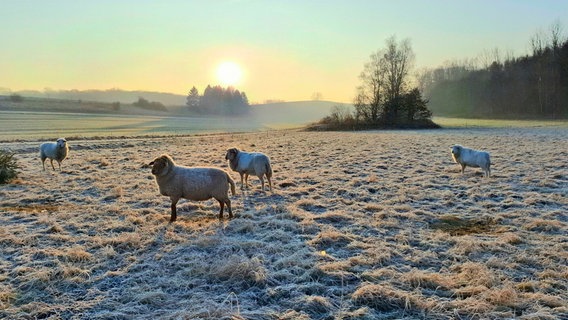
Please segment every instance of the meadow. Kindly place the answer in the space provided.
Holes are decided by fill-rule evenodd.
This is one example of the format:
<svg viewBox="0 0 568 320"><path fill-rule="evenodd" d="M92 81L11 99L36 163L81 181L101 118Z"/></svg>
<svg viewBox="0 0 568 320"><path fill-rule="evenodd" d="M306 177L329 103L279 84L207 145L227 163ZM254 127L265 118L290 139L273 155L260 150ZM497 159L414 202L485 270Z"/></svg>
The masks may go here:
<svg viewBox="0 0 568 320"><path fill-rule="evenodd" d="M123 115L82 113L42 112L26 112L0 111L0 141L27 140L34 141L38 139L55 140L59 137L74 138L92 138L145 136L184 135L244 131L267 130L271 128L271 124L262 124L254 120L242 118L196 117L182 117L158 115Z"/></svg>
<svg viewBox="0 0 568 320"><path fill-rule="evenodd" d="M1 142L0 148L13 150L21 167L18 180L0 187L0 318L19 319L383 319L566 319L568 313L568 127L527 126L502 128L474 127L419 131L318 132L288 130L191 136L69 139L71 149L62 171L41 171L37 140ZM233 147L264 152L272 158L274 191L261 192L259 179L251 178L252 188L231 196L235 219L218 221L216 201L196 202L180 201L177 222L169 224L169 199L159 194L147 163L162 153L169 153L179 164L216 166L229 170L224 159L225 149ZM450 157L449 147L457 143L492 153L492 177L484 178L479 169L467 168L464 175ZM237 182L238 173L230 172Z"/></svg>

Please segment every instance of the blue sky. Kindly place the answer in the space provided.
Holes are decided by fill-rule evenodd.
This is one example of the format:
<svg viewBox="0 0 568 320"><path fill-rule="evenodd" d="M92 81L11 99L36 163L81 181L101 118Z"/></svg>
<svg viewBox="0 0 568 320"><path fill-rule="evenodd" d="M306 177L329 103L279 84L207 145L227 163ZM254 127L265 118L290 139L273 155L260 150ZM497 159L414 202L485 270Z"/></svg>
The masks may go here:
<svg viewBox="0 0 568 320"><path fill-rule="evenodd" d="M326 101L351 102L358 84L358 76L370 54L383 47L386 39L394 34L399 39L409 38L416 57L416 69L439 66L446 61L478 57L483 52L498 48L502 54L524 55L530 52L529 39L540 29L546 34L553 23L558 22L568 31L568 1L487 0L455 1L430 0L374 1L353 0L349 1L271 1L249 0L207 1L156 0L76 1L2 0L0 15L0 38L3 42L0 52L0 87L13 90L36 89L103 89L145 90L186 94L193 85L201 91L208 84L215 85L222 81L216 77L216 67L224 61L232 61L241 66L243 77L235 86L245 92L254 103L274 98L289 101L310 99L314 92L319 92Z"/></svg>

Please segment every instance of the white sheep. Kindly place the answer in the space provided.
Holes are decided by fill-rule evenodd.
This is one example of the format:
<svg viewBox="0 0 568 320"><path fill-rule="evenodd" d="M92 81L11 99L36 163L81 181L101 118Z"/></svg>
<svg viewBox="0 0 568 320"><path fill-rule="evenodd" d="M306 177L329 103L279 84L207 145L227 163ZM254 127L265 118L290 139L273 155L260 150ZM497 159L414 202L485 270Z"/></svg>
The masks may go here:
<svg viewBox="0 0 568 320"><path fill-rule="evenodd" d="M490 167L491 164L490 159L490 155L488 152L476 150L464 147L460 145L455 145L450 148L453 160L457 163L461 165L461 171L463 175L466 166L475 167L480 167L484 172L486 177L489 177L491 172Z"/></svg>
<svg viewBox="0 0 568 320"><path fill-rule="evenodd" d="M225 160L229 160L229 167L240 174L241 182L241 189L249 186L248 181L248 175L254 175L260 178L262 186L262 191L264 191L264 175L267 178L269 186L269 190L272 190L272 184L271 180L272 174L272 170L269 157L262 153L256 152L250 152L252 153L241 151L235 147L227 150L225 157ZM243 182L243 176L244 178L244 185Z"/></svg>
<svg viewBox="0 0 568 320"><path fill-rule="evenodd" d="M53 170L55 170L53 163L53 160L56 160L58 163L60 171L61 171L61 162L67 157L69 150L66 139L64 138L60 138L55 142L48 142L40 144L40 156L42 163L43 169L45 172L45 160L49 157Z"/></svg>
<svg viewBox="0 0 568 320"><path fill-rule="evenodd" d="M233 195L235 195L235 184L229 174L222 169L207 167L190 167L178 166L169 155L165 154L155 159L149 164L152 168L151 172L155 177L160 193L165 196L169 196L171 200L171 215L170 222L174 222L177 217L176 204L182 198L195 201L202 201L214 198L219 202L220 206L219 219L223 218L224 205L226 204L229 212L229 218L233 217L231 206L231 202L228 194L229 184Z"/></svg>

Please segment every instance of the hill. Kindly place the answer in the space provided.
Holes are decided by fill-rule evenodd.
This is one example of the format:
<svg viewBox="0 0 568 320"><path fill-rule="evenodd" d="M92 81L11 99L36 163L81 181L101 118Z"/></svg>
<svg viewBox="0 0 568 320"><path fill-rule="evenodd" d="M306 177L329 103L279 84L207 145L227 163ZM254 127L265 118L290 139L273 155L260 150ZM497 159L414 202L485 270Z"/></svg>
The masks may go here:
<svg viewBox="0 0 568 320"><path fill-rule="evenodd" d="M143 91L129 91L118 89L109 89L107 90L50 90L42 91L30 90L11 92L0 92L2 95L17 94L26 97L54 99L64 100L87 101L93 101L107 103L113 103L118 102L122 104L130 104L138 100L139 96L151 101L159 102L167 106L185 105L187 96L170 93Z"/></svg>
<svg viewBox="0 0 568 320"><path fill-rule="evenodd" d="M177 95L154 93L143 96L148 100L161 102L167 105L168 112L156 110L145 110L131 105L137 98L127 103L119 102L113 99L119 97L111 95L92 95L93 100L85 99L64 99L29 96L18 93L23 97L21 102L12 102L8 96L0 96L0 111L52 112L87 113L125 115L156 115L184 117L191 117L196 115L189 112L184 104L169 105L160 100L145 97L168 97L173 98ZM283 102L253 105L251 107L251 117L256 121L262 123L271 123L281 126L298 126L317 121L329 114L332 108L340 103L328 101L297 101L295 102ZM107 89L104 94L110 94ZM86 97L88 95L80 95Z"/></svg>
<svg viewBox="0 0 568 320"><path fill-rule="evenodd" d="M10 97L0 96L0 140L25 139L35 139L60 136L71 137L118 136L169 134L192 134L217 132L248 132L264 130L302 127L311 122L317 121L328 114L331 108L336 104L332 102L312 101L266 104L252 106L250 115L235 117L208 116L193 114L184 106L168 106L166 111L145 109L129 104L23 97L19 102L12 101Z"/></svg>
<svg viewBox="0 0 568 320"><path fill-rule="evenodd" d="M252 106L253 113L260 122L266 122L302 125L317 121L330 114L332 107L339 105L344 105L340 103L328 101L298 101L296 102L288 102L272 103ZM345 106L352 107L352 105L347 105Z"/></svg>

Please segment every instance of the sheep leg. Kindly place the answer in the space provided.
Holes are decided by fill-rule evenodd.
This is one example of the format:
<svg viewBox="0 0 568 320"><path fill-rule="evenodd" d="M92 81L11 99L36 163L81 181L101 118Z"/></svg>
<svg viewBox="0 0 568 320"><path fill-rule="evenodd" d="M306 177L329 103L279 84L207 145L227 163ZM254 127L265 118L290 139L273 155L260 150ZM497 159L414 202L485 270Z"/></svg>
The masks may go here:
<svg viewBox="0 0 568 320"><path fill-rule="evenodd" d="M244 188L243 179L243 175L245 174L241 173L240 172L241 184L241 190L245 189Z"/></svg>
<svg viewBox="0 0 568 320"><path fill-rule="evenodd" d="M60 161L56 161L58 162L59 169L61 172L61 162Z"/></svg>
<svg viewBox="0 0 568 320"><path fill-rule="evenodd" d="M45 171L45 159L46 158L42 159L42 163L43 171Z"/></svg>
<svg viewBox="0 0 568 320"><path fill-rule="evenodd" d="M461 164L461 173L464 174L464 169L465 171L466 165L465 164Z"/></svg>
<svg viewBox="0 0 568 320"><path fill-rule="evenodd" d="M219 200L218 201L220 205L219 220L222 220L223 218L224 207L225 203L223 201Z"/></svg>
<svg viewBox="0 0 568 320"><path fill-rule="evenodd" d="M264 180L264 175L263 175L259 177L261 182L261 190L264 192L265 191L264 186L265 185Z"/></svg>
<svg viewBox="0 0 568 320"><path fill-rule="evenodd" d="M250 188L250 186L248 182L248 180L249 174L247 173L244 174L245 180L245 182L246 188Z"/></svg>
<svg viewBox="0 0 568 320"><path fill-rule="evenodd" d="M176 208L177 202L180 200L176 199L172 199L171 208L171 212L170 223L173 222L175 222L177 218L177 210Z"/></svg>
<svg viewBox="0 0 568 320"><path fill-rule="evenodd" d="M228 210L229 214L229 218L233 218L233 215L231 207L231 203L230 199L226 199L225 203L226 203Z"/></svg>
<svg viewBox="0 0 568 320"><path fill-rule="evenodd" d="M272 188L271 177L267 175L267 178L269 186L269 190L272 191Z"/></svg>
<svg viewBox="0 0 568 320"><path fill-rule="evenodd" d="M55 169L53 163L53 159L50 159L51 165L54 171L55 171Z"/></svg>

